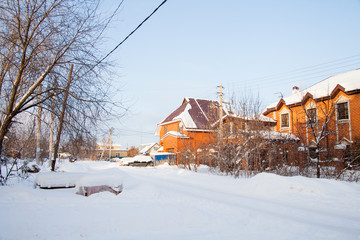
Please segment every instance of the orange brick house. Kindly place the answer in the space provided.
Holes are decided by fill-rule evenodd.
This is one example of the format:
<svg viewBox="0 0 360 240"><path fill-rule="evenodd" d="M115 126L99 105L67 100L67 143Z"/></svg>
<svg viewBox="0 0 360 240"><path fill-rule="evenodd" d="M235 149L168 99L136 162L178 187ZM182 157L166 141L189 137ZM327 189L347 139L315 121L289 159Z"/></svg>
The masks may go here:
<svg viewBox="0 0 360 240"><path fill-rule="evenodd" d="M217 101L193 98L185 98L179 107L158 124L155 135L160 137L160 141L159 142L161 151L175 154L177 155L185 150L188 151L198 153L204 151L216 151L219 140L217 128L219 124L219 111L222 110L223 120L222 118L224 133L228 131L230 132L237 127L245 127L244 123L253 120L250 118L244 118L238 116L224 106L220 107L220 103ZM262 115L261 120L264 125L273 125L277 122Z"/></svg>
<svg viewBox="0 0 360 240"><path fill-rule="evenodd" d="M175 153L181 151L185 148L191 148L198 149L204 146L216 142L213 129L214 125L219 119L218 115L219 103L218 101L190 98L185 98L180 106L162 121L158 124L155 135L160 137L160 144L164 152ZM222 108L224 117L229 115L228 109Z"/></svg>
<svg viewBox="0 0 360 240"><path fill-rule="evenodd" d="M334 149L334 146L349 146L360 139L360 69L357 69L327 78L301 91L296 87L293 88L293 93L290 97L283 98L267 107L263 114L277 121L274 131L285 133L292 133L301 139L304 144L308 146L315 145L320 141Z"/></svg>

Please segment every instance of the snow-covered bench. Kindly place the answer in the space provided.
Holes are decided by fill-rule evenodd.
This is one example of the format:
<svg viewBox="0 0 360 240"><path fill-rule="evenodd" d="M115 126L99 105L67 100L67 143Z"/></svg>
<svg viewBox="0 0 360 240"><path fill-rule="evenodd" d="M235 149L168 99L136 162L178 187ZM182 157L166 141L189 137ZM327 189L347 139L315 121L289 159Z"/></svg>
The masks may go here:
<svg viewBox="0 0 360 240"><path fill-rule="evenodd" d="M71 188L76 187L77 191L76 193L81 195L88 196L92 194L100 192L107 191L111 192L117 195L122 192L123 188L123 180L120 174L109 174L105 173L101 174L70 173L64 172L47 172L45 173L39 173L36 177L35 182L35 186L45 189L66 188Z"/></svg>

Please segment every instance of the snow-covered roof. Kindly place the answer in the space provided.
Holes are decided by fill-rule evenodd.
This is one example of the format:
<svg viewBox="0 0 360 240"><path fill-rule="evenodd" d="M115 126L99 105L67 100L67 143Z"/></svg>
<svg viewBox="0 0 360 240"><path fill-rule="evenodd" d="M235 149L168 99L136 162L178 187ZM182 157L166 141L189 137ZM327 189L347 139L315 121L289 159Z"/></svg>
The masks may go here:
<svg viewBox="0 0 360 240"><path fill-rule="evenodd" d="M166 133L162 138L163 139L167 137L168 136L172 136L178 138L188 138L190 137L186 135L175 131L170 131Z"/></svg>
<svg viewBox="0 0 360 240"><path fill-rule="evenodd" d="M268 140L281 140L285 141L286 140L295 141L299 141L299 138L294 135L290 133L284 133L272 131L264 131L263 134L264 138Z"/></svg>
<svg viewBox="0 0 360 240"><path fill-rule="evenodd" d="M210 126L218 120L218 111L220 104L218 101L202 99L192 98L185 98L181 106L179 107L168 116L164 120L158 124L158 127L156 135L159 135L159 126L178 121L182 123L185 129L190 130L202 130L209 129ZM223 115L225 116L229 114L229 112L223 105Z"/></svg>
<svg viewBox="0 0 360 240"><path fill-rule="evenodd" d="M248 121L255 120L261 120L259 121L266 122L275 123L277 122L273 119L262 114L261 114L257 116L252 115L254 116L249 116L242 117L240 118L244 119Z"/></svg>
<svg viewBox="0 0 360 240"><path fill-rule="evenodd" d="M139 145L143 148L140 149L140 153L143 154L147 153L150 149L156 145L158 145L155 141L154 143L146 144Z"/></svg>
<svg viewBox="0 0 360 240"><path fill-rule="evenodd" d="M290 96L285 98L280 99L279 101L271 104L267 107L267 111L276 107L281 100L286 105L290 105L299 103L303 100L306 95L311 94L312 99L319 99L330 96L333 91L338 87L343 88L343 91L348 92L360 89L360 69L356 69L351 71L332 76L321 81L301 91L294 93Z"/></svg>
<svg viewBox="0 0 360 240"><path fill-rule="evenodd" d="M181 106L179 107L161 122L158 125L156 131L155 136L159 136L160 132L161 126L164 125L175 122L181 122L186 130L195 131L203 131L208 130L215 126L219 121L219 117L218 110L220 105L219 101L210 100L193 98L185 98ZM251 121L257 118L250 116L246 116L246 117L235 114L224 105L222 106L223 114L223 119L228 117L245 119ZM259 119L264 122L277 122L272 119L261 114ZM183 136L175 135L175 131L172 135L176 137L185 137Z"/></svg>

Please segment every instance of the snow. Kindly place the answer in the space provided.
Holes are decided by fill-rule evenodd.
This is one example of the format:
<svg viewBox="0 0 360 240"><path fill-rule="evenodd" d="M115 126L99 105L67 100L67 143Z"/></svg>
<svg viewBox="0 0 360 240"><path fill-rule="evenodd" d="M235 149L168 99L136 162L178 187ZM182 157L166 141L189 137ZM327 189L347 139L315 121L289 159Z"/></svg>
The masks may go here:
<svg viewBox="0 0 360 240"><path fill-rule="evenodd" d="M175 116L173 120L181 120L183 123L185 128L197 128L197 126L193 120L189 112L190 109L191 111L191 107L190 103L188 103L184 111L181 113L176 117Z"/></svg>
<svg viewBox="0 0 360 240"><path fill-rule="evenodd" d="M272 140L290 140L297 141L300 139L294 135L290 133L284 133L272 131L264 131L262 133L265 139Z"/></svg>
<svg viewBox="0 0 360 240"><path fill-rule="evenodd" d="M190 137L185 134L180 133L175 131L170 131L166 133L161 139L163 139L167 137L168 136L172 136L178 138L188 138Z"/></svg>
<svg viewBox="0 0 360 240"><path fill-rule="evenodd" d="M344 150L348 147L344 144L338 144L333 147L338 150L341 149L339 150Z"/></svg>
<svg viewBox="0 0 360 240"><path fill-rule="evenodd" d="M84 181L98 183L105 181L123 183L123 192L118 195L107 192L102 192L86 197L76 194L76 189L72 188L52 190L34 189L33 184L36 174L25 181L12 182L10 186L0 187L0 240L17 239L154 239L299 239L360 239L360 184L324 179L313 179L301 177L284 177L263 172L251 178L235 178L228 176L222 176L210 173L207 167L200 166L197 173L167 165L146 168L120 167L118 163L78 161L74 163L63 162L58 169L67 174L82 175Z"/></svg>

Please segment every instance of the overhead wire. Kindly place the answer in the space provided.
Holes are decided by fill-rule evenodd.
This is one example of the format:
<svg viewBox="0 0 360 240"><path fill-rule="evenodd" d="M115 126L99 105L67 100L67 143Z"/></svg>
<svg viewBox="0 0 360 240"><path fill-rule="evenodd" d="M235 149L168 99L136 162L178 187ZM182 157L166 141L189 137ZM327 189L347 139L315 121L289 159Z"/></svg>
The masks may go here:
<svg viewBox="0 0 360 240"><path fill-rule="evenodd" d="M163 0L153 11L153 12L144 19L136 28L132 31L120 42L109 52L102 58L98 61L89 69L83 74L80 78L85 75L91 71L101 63L107 58L120 46L127 40L128 40L130 36L134 34L137 30L157 12L167 1L168 0ZM117 11L122 4L123 2L123 0L122 0L116 10ZM111 20L113 16L111 16L110 19Z"/></svg>
<svg viewBox="0 0 360 240"><path fill-rule="evenodd" d="M284 72L280 73L277 73L262 77L249 79L249 80L253 81L254 80L265 80L277 77L278 76L283 76L287 74L296 73L298 73L312 71L314 70L324 68L319 66L322 66L327 67L332 66L343 63L350 62L356 60L359 62L360 62L360 54L356 54L348 57L342 58L339 59L326 62L310 66L299 68ZM348 59L352 59L355 58L354 60L350 60Z"/></svg>
<svg viewBox="0 0 360 240"><path fill-rule="evenodd" d="M296 75L284 76L276 78L271 79L267 79L268 84L280 83L285 82L295 82L299 80L304 80L316 78L324 76L330 76L341 72L343 71L335 71L333 70L343 69L347 67L353 66L355 65L360 66L360 62L356 63L338 66L337 67L333 67L330 69L322 69L312 72L308 73L304 72L300 74Z"/></svg>
<svg viewBox="0 0 360 240"><path fill-rule="evenodd" d="M133 34L154 14L160 9L160 7L164 5L167 1L168 0L163 0L160 5L154 9L152 13L148 16L132 31L118 44L107 54L100 60L98 62L94 67L95 67L103 61L110 55L120 46Z"/></svg>
<svg viewBox="0 0 360 240"><path fill-rule="evenodd" d="M260 88L265 88L271 85L284 83L295 82L302 80L312 79L320 77L324 77L329 76L342 72L343 71L335 71L333 70L343 69L347 67L354 66L360 66L360 54L351 56L314 65L310 66L287 71L283 73L279 73L257 78L253 78L245 80L245 82L251 81L255 85L259 85ZM233 87L238 87L243 86L244 82L233 82Z"/></svg>

